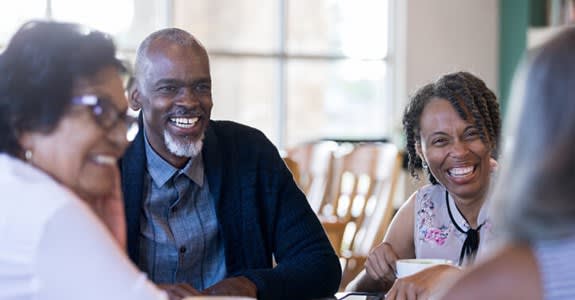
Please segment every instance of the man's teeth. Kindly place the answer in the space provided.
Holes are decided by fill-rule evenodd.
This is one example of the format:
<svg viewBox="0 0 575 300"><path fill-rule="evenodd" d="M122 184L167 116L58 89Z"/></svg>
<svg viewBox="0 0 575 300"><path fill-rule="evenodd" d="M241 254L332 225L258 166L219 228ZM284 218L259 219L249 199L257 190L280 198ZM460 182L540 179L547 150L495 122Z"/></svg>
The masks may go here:
<svg viewBox="0 0 575 300"><path fill-rule="evenodd" d="M117 162L115 157L106 155L97 155L95 156L94 157L94 161L95 161L100 164L107 165L115 165L116 163Z"/></svg>
<svg viewBox="0 0 575 300"><path fill-rule="evenodd" d="M195 118L171 118L170 121L173 122L176 126L184 128L189 128L193 127L198 120L200 118L196 117L193 117Z"/></svg>
<svg viewBox="0 0 575 300"><path fill-rule="evenodd" d="M465 176L473 172L474 168L473 166L469 166L471 167L455 168L449 169L449 174L452 176Z"/></svg>

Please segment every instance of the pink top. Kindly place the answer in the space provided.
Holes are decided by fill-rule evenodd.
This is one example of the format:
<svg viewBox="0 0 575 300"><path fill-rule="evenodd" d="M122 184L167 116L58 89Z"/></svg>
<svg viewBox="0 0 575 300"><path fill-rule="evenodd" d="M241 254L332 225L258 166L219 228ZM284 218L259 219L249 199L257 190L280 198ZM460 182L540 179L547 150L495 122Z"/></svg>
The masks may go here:
<svg viewBox="0 0 575 300"><path fill-rule="evenodd" d="M417 191L415 204L414 241L416 258L434 258L447 259L451 260L454 264L458 264L462 247L467 235L459 231L453 223L449 215L446 198L446 190L441 184L436 185L427 185L421 188ZM487 218L487 206L485 202L478 216L477 224L484 224L479 231L480 242L477 255L480 256L493 237L491 221ZM467 231L470 227L465 219L456 206L452 198L448 197L451 212L453 219L462 230ZM469 262L464 261L463 266Z"/></svg>

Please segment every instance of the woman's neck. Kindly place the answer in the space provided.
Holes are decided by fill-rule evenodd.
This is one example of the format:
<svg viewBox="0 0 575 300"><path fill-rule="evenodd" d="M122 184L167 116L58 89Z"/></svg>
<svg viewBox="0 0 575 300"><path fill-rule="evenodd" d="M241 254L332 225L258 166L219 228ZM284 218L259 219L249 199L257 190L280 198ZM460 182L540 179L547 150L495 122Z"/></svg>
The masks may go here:
<svg viewBox="0 0 575 300"><path fill-rule="evenodd" d="M477 228L478 224L478 216L483 205L485 201L485 193L481 193L478 197L470 198L459 198L451 194L450 195L453 199L456 206L459 211L467 221L472 228Z"/></svg>

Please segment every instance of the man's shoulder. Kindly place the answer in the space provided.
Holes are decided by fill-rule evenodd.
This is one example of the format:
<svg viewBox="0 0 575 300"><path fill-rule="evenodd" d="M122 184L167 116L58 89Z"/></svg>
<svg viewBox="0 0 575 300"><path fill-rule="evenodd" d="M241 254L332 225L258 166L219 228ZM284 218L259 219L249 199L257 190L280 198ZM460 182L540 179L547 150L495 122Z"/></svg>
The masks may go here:
<svg viewBox="0 0 575 300"><path fill-rule="evenodd" d="M211 151L216 148L220 151L222 156L229 156L225 159L235 159L243 161L245 163L253 162L254 160L269 159L279 156L279 152L273 143L258 129L232 121L211 121L208 135L205 140L210 140L205 143L206 151Z"/></svg>
<svg viewBox="0 0 575 300"><path fill-rule="evenodd" d="M253 127L247 125L232 121L226 120L210 120L210 125L217 133L224 132L245 133L258 134L262 134L261 131Z"/></svg>
<svg viewBox="0 0 575 300"><path fill-rule="evenodd" d="M210 121L210 126L217 137L225 143L227 141L235 141L239 143L247 142L251 143L259 141L260 143L264 141L269 142L264 133L258 129L242 124L233 121L221 120L215 121Z"/></svg>

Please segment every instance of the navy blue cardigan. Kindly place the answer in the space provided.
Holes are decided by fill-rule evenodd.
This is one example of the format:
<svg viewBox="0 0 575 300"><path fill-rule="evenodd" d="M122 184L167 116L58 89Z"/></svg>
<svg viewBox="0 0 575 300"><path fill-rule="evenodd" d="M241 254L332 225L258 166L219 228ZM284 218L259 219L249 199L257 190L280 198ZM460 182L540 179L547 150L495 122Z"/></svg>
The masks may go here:
<svg viewBox="0 0 575 300"><path fill-rule="evenodd" d="M216 210L221 232L223 236L228 276L245 276L257 285L259 299L308 299L332 296L337 290L341 277L341 266L317 218L311 209L304 194L297 187L289 171L272 143L258 130L229 121L210 121L206 134L202 151L207 178L211 192L216 203ZM144 172L146 165L143 131L142 129L120 163L128 232L128 253L133 262L138 263L139 218L142 210ZM272 267L272 255L278 263L276 267Z"/></svg>

